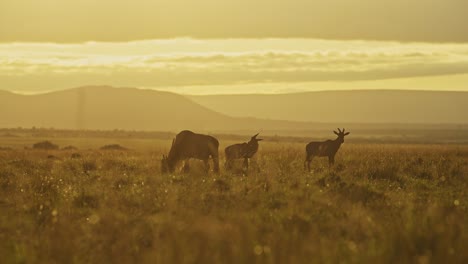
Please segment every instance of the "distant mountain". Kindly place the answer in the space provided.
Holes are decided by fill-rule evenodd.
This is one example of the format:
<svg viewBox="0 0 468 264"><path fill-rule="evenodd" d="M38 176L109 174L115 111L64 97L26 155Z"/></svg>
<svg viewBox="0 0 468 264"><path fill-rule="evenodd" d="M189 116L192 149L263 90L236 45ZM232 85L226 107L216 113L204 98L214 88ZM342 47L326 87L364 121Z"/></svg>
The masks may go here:
<svg viewBox="0 0 468 264"><path fill-rule="evenodd" d="M199 131L257 131L261 129L311 129L312 124L282 121L264 120L253 118L234 118L218 113L198 104L183 96L172 93L132 88L115 88L107 86L88 86L62 91L36 95L21 95L8 92L0 91L0 127L32 127L76 129L107 129L176 131L184 129L191 129Z"/></svg>
<svg viewBox="0 0 468 264"><path fill-rule="evenodd" d="M111 130L115 129L177 132L183 129L191 129L195 131L222 132L240 134L259 132L272 135L305 135L330 137L334 135L330 131L337 126L349 128L354 134L372 136L376 133L381 134L385 131L386 135L407 135L409 130L425 131L429 129L438 129L442 127L427 124L468 124L468 93L446 92L374 91L330 92L272 95L188 96L188 97L172 93L132 88L115 88L107 86L88 86L56 92L34 95L21 95L0 90L0 128L31 127L74 129L90 129ZM459 126L442 126L460 133ZM398 123L389 126L383 123Z"/></svg>
<svg viewBox="0 0 468 264"><path fill-rule="evenodd" d="M264 118L308 122L343 123L383 123L432 124L468 124L468 92L420 91L385 90L360 90L358 91L331 91L268 95L218 95L188 96L195 102L221 113L232 116L250 116L258 118Z"/></svg>

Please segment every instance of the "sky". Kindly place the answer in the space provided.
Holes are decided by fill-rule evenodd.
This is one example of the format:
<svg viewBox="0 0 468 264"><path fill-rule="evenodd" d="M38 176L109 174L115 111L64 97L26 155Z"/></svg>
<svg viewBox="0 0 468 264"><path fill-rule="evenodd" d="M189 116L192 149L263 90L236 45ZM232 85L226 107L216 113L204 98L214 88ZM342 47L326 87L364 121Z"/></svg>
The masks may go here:
<svg viewBox="0 0 468 264"><path fill-rule="evenodd" d="M248 93L278 93L321 90L371 89L468 90L468 2L464 0L394 0L390 1L360 0L259 0L255 1L183 0L79 0L0 0L0 89L24 93L34 93L59 90L86 85L105 85L149 88L191 94Z"/></svg>

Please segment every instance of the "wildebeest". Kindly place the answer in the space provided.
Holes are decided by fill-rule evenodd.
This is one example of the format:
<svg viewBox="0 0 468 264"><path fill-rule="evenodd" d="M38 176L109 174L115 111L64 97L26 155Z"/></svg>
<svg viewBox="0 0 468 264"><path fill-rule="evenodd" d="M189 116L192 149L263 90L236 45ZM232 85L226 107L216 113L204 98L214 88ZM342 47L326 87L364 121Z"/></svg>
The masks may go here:
<svg viewBox="0 0 468 264"><path fill-rule="evenodd" d="M314 156L323 157L328 157L329 161L329 166L332 166L334 163L334 157L341 145L344 141L344 137L350 134L350 132L345 132L345 128L341 131L338 127L338 132L333 131L338 137L334 140L328 140L321 142L311 142L306 145L306 158L304 164L305 168L307 165L307 169L310 173L310 164Z"/></svg>
<svg viewBox="0 0 468 264"><path fill-rule="evenodd" d="M218 151L219 143L217 139L208 135L199 134L186 130L185 130L178 133L173 141L168 156L163 155L161 163L161 170L163 173L170 172L174 172L176 166L179 161L185 161L185 169L188 169L188 160L191 158L202 160L205 164L206 171L210 170L208 161L211 156L214 166L214 170L217 174L219 171L219 158Z"/></svg>
<svg viewBox="0 0 468 264"><path fill-rule="evenodd" d="M258 150L259 145L258 142L264 139L257 139L258 133L252 137L249 142L231 145L225 148L225 153L226 161L225 165L226 169L231 169L232 163L235 159L244 159L243 167L247 170L249 166L249 159L254 156L254 155Z"/></svg>

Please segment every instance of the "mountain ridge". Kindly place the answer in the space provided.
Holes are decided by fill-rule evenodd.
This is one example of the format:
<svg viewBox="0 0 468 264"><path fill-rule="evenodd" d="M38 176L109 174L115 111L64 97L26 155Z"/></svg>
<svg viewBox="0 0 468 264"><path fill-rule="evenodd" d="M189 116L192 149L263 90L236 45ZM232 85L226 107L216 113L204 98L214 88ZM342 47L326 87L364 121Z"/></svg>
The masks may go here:
<svg viewBox="0 0 468 264"><path fill-rule="evenodd" d="M267 118L286 119L301 122L350 123L375 123L432 124L468 124L468 92L458 91L381 90L353 90L351 91L321 91L280 94L255 94L233 95L193 95L188 97L198 103L218 112L232 116L248 116L253 114L258 118ZM249 105L249 110L244 109L241 105Z"/></svg>
<svg viewBox="0 0 468 264"><path fill-rule="evenodd" d="M65 129L95 129L114 130L112 129L175 131L185 129L190 129L202 131L213 130L223 130L236 131L243 130L256 131L260 129L309 129L314 126L308 123L250 118L235 118L222 114L200 105L184 96L169 92L125 87L119 88L108 86L82 86L60 91L31 95L25 95L9 93L0 94L0 127L37 127Z"/></svg>
<svg viewBox="0 0 468 264"><path fill-rule="evenodd" d="M116 129L150 131L177 131L185 129L200 131L226 131L238 133L263 132L275 133L283 131L302 133L306 131L323 131L327 133L337 125L358 129L380 129L387 124L387 128L397 129L410 127L420 129L431 126L436 129L437 124L450 124L453 129L459 124L464 125L468 123L467 117L468 109L463 103L468 102L468 92L418 91L398 91L386 90L368 91L364 90L354 91L336 91L327 91L270 95L221 95L187 96L164 91L126 87L117 88L110 86L82 86L64 90L31 95L18 94L7 91L0 91L0 128L35 127L66 129L88 129L111 130ZM371 114L377 116L381 113L370 108L363 103L355 100L348 100L350 94L352 98L376 93L385 100L392 94L398 98L403 94L416 94L423 98L428 95L433 102L435 98L445 100L444 107L451 106L451 112L458 112L458 118L463 122L440 122L440 116L432 122L405 122L400 113L387 105L385 112L396 119L383 119L378 122L365 122L370 120L354 118ZM422 111L430 116L438 106ZM311 95L313 100L323 100L319 106L311 104ZM328 118L333 113L344 118L340 120ZM296 118L302 110L307 113L301 118ZM306 119L309 115L323 117L316 119ZM202 101L209 98L214 105ZM411 102L412 98L406 98L406 103ZM346 102L344 106L340 106L340 101ZM378 101L376 105L386 105ZM453 95L443 99L446 94ZM228 107L227 111L219 106ZM351 110L346 108L352 104Z"/></svg>

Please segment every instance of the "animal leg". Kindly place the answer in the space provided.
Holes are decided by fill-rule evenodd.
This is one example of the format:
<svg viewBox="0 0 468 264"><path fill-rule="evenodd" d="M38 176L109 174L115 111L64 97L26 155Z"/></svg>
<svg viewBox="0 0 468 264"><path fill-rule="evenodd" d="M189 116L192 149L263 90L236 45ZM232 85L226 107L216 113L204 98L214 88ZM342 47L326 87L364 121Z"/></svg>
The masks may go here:
<svg viewBox="0 0 468 264"><path fill-rule="evenodd" d="M210 167L208 159L204 159L206 160L203 160L205 166L205 170L207 174L208 173L210 169Z"/></svg>
<svg viewBox="0 0 468 264"><path fill-rule="evenodd" d="M217 174L219 174L220 169L219 168L219 157L217 156L212 156L214 167L214 172Z"/></svg>
<svg viewBox="0 0 468 264"><path fill-rule="evenodd" d="M244 170L248 170L249 166L249 162L248 158L244 158L243 167L246 169Z"/></svg>
<svg viewBox="0 0 468 264"><path fill-rule="evenodd" d="M230 159L226 159L225 165L225 169L228 170L230 170L232 167L232 161Z"/></svg>
<svg viewBox="0 0 468 264"><path fill-rule="evenodd" d="M312 161L313 157L312 157L308 160L307 164L308 168L308 172L312 171L311 170L311 166L310 165Z"/></svg>
<svg viewBox="0 0 468 264"><path fill-rule="evenodd" d="M310 172L310 164L313 158L313 156L307 154L306 158L304 162L304 169L307 169L308 172Z"/></svg>
<svg viewBox="0 0 468 264"><path fill-rule="evenodd" d="M329 167L333 166L334 164L334 156L329 156Z"/></svg>
<svg viewBox="0 0 468 264"><path fill-rule="evenodd" d="M190 170L189 161L188 159L184 161L184 165L183 170L184 173L188 173Z"/></svg>

